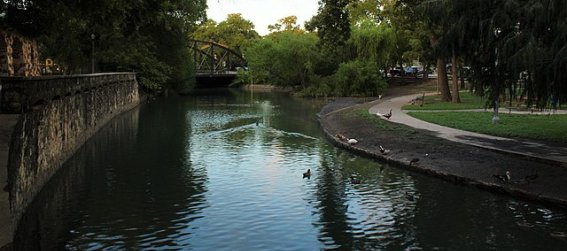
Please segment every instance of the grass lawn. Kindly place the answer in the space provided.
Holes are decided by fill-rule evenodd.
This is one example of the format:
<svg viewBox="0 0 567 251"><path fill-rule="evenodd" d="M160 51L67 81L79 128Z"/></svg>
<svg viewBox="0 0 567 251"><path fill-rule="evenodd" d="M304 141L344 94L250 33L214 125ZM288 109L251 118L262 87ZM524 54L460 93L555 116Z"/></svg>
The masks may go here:
<svg viewBox="0 0 567 251"><path fill-rule="evenodd" d="M491 124L492 112L408 112L409 115L422 120L437 124L459 129L504 137L516 137L536 139L547 140L562 142L567 142L567 115L525 115L500 113L500 121L496 124Z"/></svg>
<svg viewBox="0 0 567 251"><path fill-rule="evenodd" d="M407 104L402 107L403 110L453 110L476 109L484 109L487 100L481 97L476 96L468 92L460 92L461 103L441 102L441 96L437 95L425 96L425 101L424 105L420 107L418 101L415 105ZM416 97L421 97L421 95L417 94Z"/></svg>
<svg viewBox="0 0 567 251"><path fill-rule="evenodd" d="M389 123L375 115L368 112L368 108L358 108L360 109L355 109L348 112L348 116L356 116L361 117L372 122L377 128L384 132L395 132L399 133L404 136L409 136L417 133L417 130L407 127L402 127L396 124Z"/></svg>

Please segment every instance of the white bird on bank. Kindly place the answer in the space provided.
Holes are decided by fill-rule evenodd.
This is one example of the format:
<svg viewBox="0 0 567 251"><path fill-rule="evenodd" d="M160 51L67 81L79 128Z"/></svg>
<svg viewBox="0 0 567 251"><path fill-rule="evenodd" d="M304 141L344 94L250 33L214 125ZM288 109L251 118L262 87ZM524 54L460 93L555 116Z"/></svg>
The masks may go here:
<svg viewBox="0 0 567 251"><path fill-rule="evenodd" d="M353 145L357 144L359 142L355 139L352 138L347 140L348 144Z"/></svg>
<svg viewBox="0 0 567 251"><path fill-rule="evenodd" d="M386 149L381 146L383 145L379 145L380 151L382 154L387 154L391 151L388 149Z"/></svg>

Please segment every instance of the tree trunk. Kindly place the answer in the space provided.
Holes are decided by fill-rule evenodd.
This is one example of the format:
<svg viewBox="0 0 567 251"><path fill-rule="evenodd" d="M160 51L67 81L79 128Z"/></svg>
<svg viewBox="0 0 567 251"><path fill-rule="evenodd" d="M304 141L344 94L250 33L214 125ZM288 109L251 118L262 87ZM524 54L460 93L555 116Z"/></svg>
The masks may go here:
<svg viewBox="0 0 567 251"><path fill-rule="evenodd" d="M449 88L445 61L443 57L438 56L437 59L437 75L438 86L441 93L441 100L445 102L450 102L452 99L451 94Z"/></svg>
<svg viewBox="0 0 567 251"><path fill-rule="evenodd" d="M432 47L436 50L437 66L437 75L438 89L441 93L441 97L442 101L446 102L450 102L452 99L448 84L445 60L443 56L439 52L437 48L439 45L439 37L432 32L430 39L430 43Z"/></svg>
<svg viewBox="0 0 567 251"><path fill-rule="evenodd" d="M457 69L457 58L455 54L453 48L452 61L452 70L451 68L452 74L452 88L453 86L452 93L452 103L459 103L461 102L459 92L459 75Z"/></svg>

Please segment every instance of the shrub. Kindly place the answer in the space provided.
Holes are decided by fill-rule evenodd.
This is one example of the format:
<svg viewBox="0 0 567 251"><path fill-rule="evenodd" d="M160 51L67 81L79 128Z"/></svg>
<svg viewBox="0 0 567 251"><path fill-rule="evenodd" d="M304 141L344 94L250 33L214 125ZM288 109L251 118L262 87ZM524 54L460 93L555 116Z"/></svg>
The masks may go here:
<svg viewBox="0 0 567 251"><path fill-rule="evenodd" d="M334 94L338 96L376 96L382 94L387 86L386 81L382 79L378 71L372 63L370 62L356 60L340 64L337 72L333 75L334 83Z"/></svg>

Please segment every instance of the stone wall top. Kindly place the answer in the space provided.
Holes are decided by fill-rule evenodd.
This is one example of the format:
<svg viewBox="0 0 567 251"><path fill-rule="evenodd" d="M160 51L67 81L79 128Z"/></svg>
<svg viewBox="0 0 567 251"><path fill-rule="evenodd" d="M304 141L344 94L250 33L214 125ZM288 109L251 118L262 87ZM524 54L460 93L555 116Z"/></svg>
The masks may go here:
<svg viewBox="0 0 567 251"><path fill-rule="evenodd" d="M75 95L77 93L84 92L104 86L112 84L122 83L135 80L137 74L130 72L120 72L118 73L103 73L93 74L71 75L46 76L36 77L0 77L0 111L3 113L20 113L32 109L36 105L43 104L67 96Z"/></svg>

